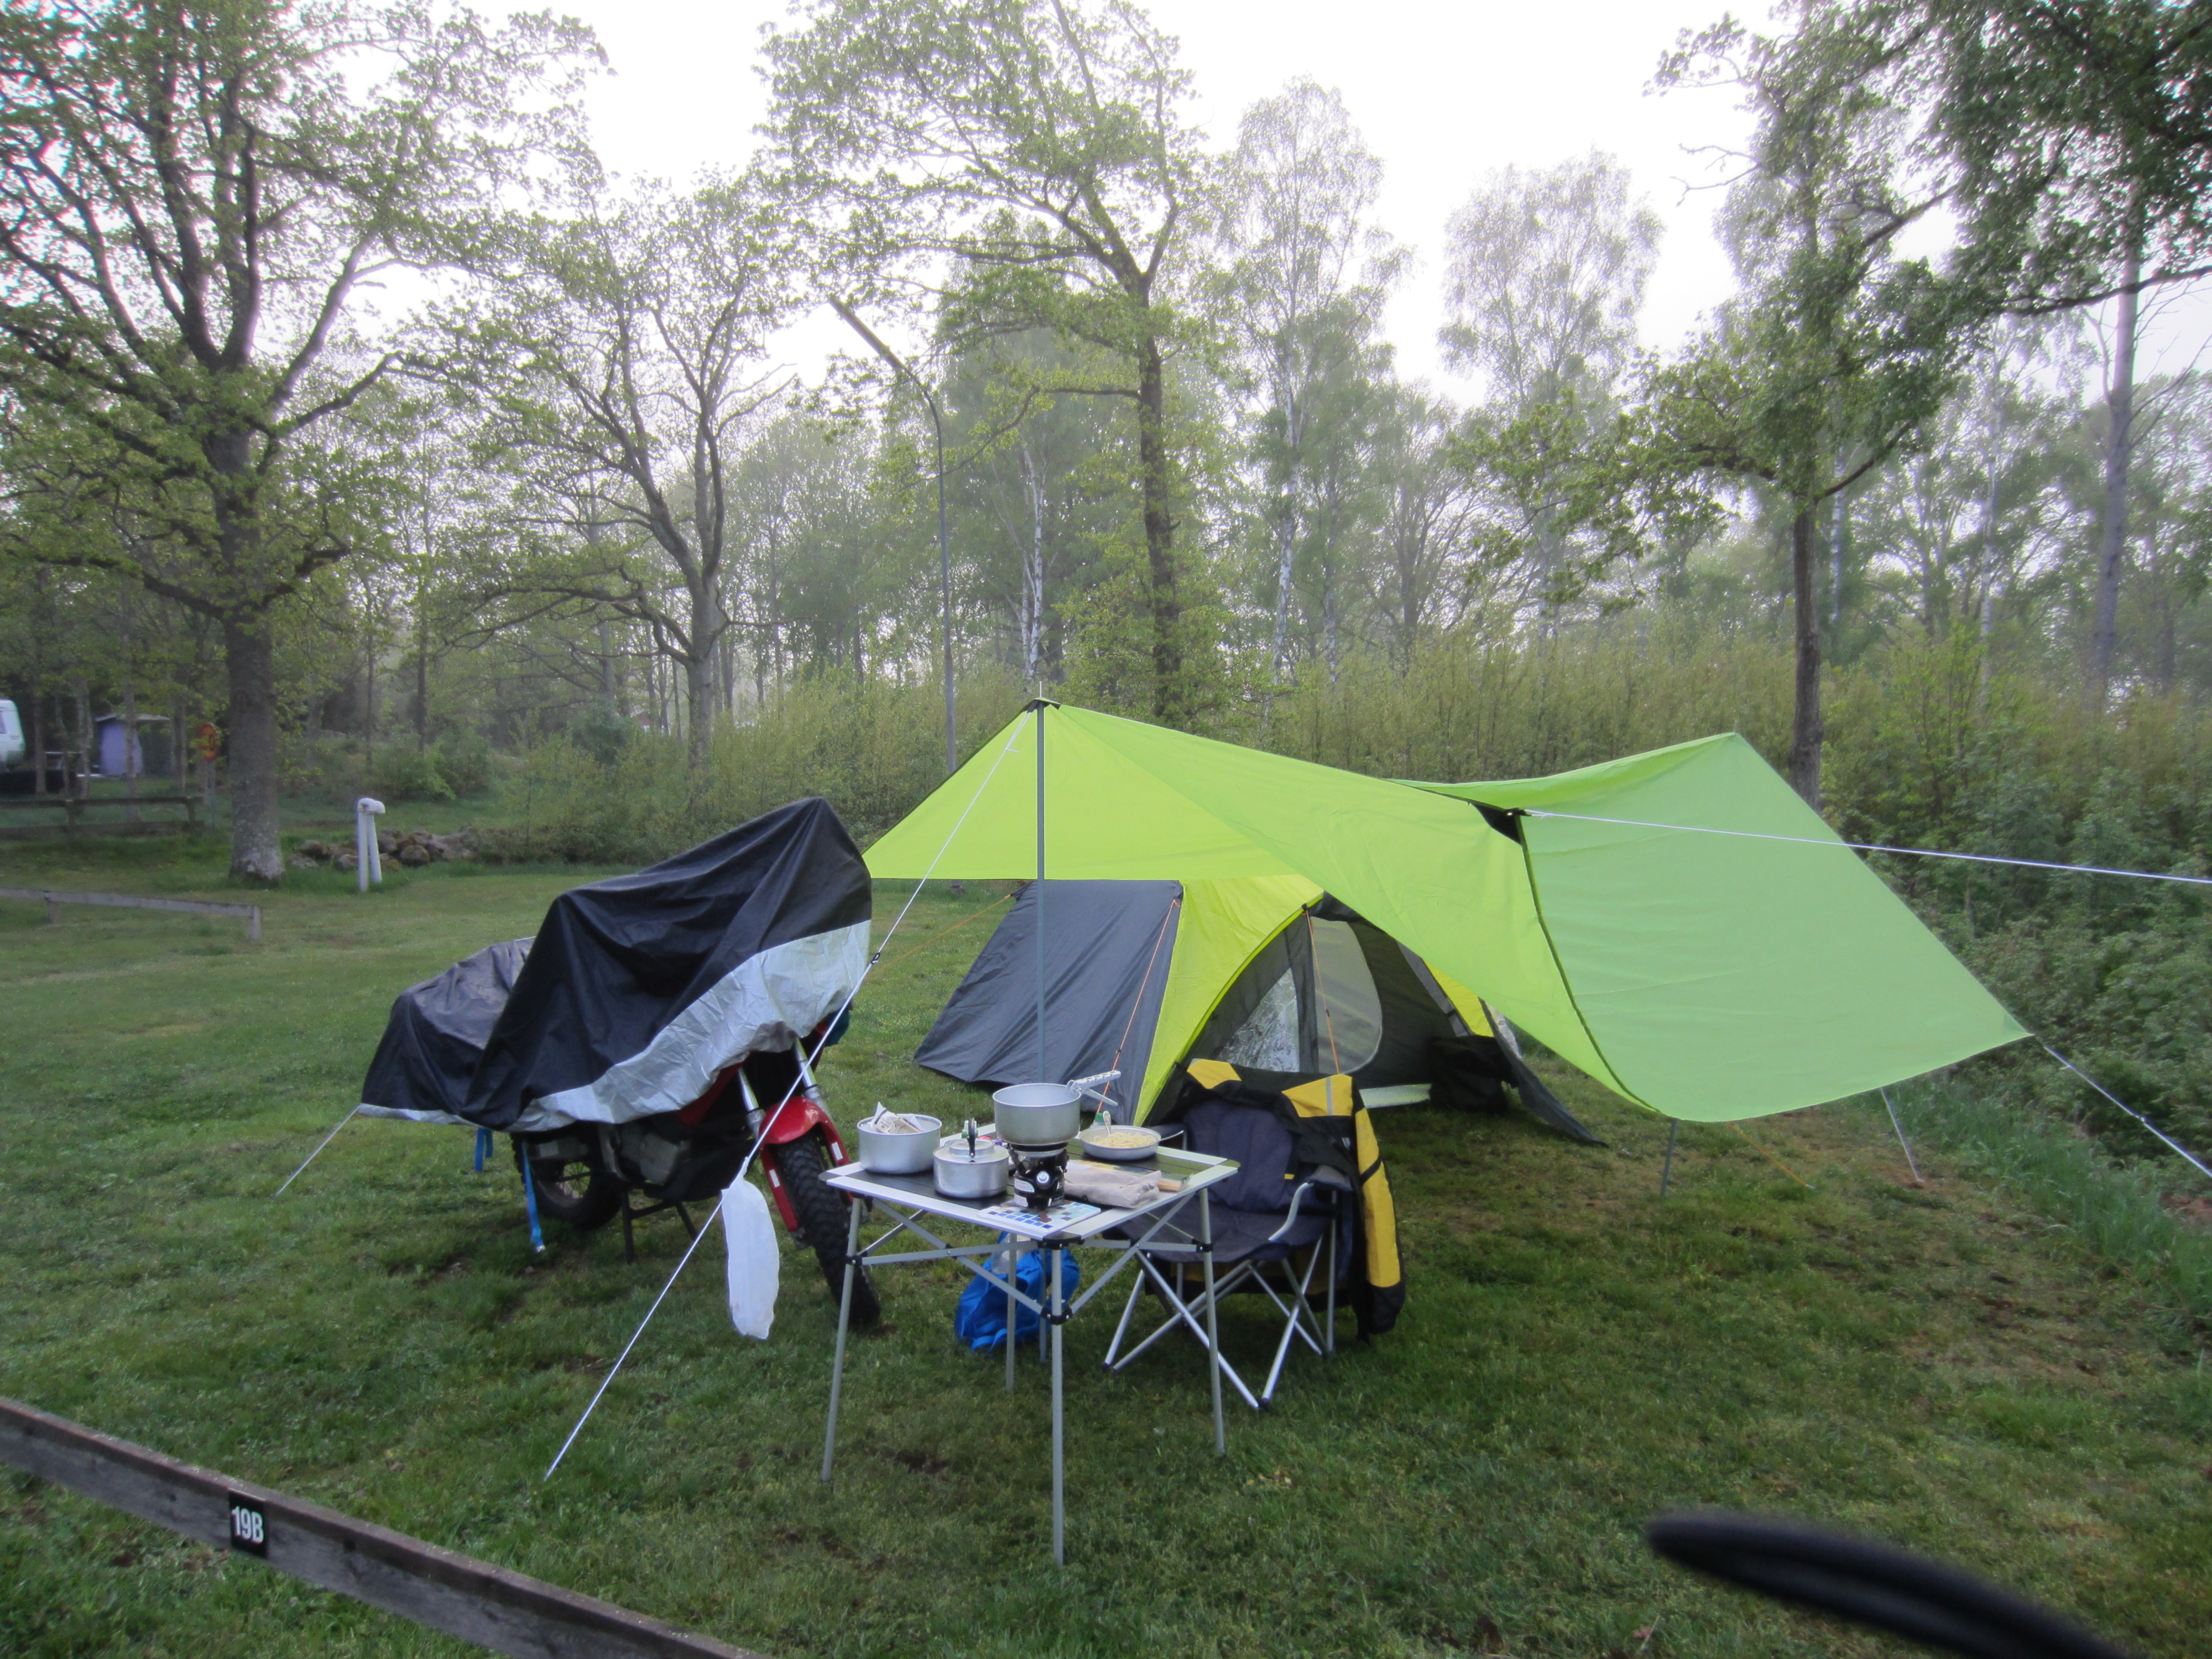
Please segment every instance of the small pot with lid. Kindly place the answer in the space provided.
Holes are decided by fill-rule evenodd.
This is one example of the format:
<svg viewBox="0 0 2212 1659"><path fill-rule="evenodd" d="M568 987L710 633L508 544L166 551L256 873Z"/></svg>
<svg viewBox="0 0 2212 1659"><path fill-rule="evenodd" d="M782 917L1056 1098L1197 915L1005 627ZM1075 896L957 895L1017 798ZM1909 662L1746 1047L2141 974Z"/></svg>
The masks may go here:
<svg viewBox="0 0 2212 1659"><path fill-rule="evenodd" d="M971 1118L959 1133L946 1136L938 1143L933 1161L933 1182L937 1191L945 1196L963 1199L993 1199L1005 1194L1008 1186L1012 1161L1006 1146L983 1133Z"/></svg>

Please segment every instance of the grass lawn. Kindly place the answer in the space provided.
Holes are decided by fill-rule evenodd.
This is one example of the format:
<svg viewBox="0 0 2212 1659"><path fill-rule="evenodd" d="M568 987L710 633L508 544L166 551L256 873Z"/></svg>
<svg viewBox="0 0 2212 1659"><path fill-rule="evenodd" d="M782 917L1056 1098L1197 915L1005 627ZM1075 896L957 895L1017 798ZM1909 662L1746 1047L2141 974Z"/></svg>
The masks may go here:
<svg viewBox="0 0 2212 1659"><path fill-rule="evenodd" d="M2008 1197L1936 1167L1917 1190L1875 1104L1682 1134L1672 1195L1656 1196L1664 1127L1566 1075L1560 1091L1612 1145L1574 1146L1519 1120L1395 1110L1379 1120L1401 1203L1411 1298L1398 1331L1324 1363L1296 1358L1274 1413L1231 1408L1229 1458L1216 1460L1196 1350L1164 1346L1120 1378L1099 1374L1109 1309L1070 1325L1069 1565L1049 1565L1047 1382L1032 1351L1009 1400L997 1356L969 1356L951 1338L954 1269L883 1269L887 1327L855 1344L835 1486L817 1483L833 1308L809 1257L788 1256L774 1338L754 1345L729 1329L716 1247L703 1249L556 1480L542 1471L681 1250L673 1218L646 1224L632 1267L613 1229L530 1254L512 1164L471 1174L465 1133L356 1121L281 1201L272 1191L351 1103L394 993L485 942L526 933L572 872L434 867L357 898L345 877L289 878L255 946L228 920L0 904L0 1392L147 1445L779 1656L1737 1655L1888 1652L1888 1646L1691 1581L1643 1550L1640 1524L1664 1507L1714 1504L1835 1521L1966 1563L2153 1655L2212 1654L2212 1379L2203 1338ZM0 1474L0 1654L458 1654L459 1646L20 1476ZM905 1060L995 917L996 889L919 902L823 1076L845 1122L885 1098L957 1117L963 1093ZM0 883L228 896L216 845L170 842L0 849ZM1257 1351L1259 1322L1242 1308L1224 1320L1232 1348Z"/></svg>

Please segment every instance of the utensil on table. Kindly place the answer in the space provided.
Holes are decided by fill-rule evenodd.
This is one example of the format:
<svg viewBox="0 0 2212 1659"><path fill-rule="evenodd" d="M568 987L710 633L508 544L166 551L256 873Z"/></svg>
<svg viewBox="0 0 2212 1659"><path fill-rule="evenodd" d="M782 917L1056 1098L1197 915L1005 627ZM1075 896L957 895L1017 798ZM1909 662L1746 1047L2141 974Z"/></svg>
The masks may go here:
<svg viewBox="0 0 2212 1659"><path fill-rule="evenodd" d="M933 1182L937 1191L945 1196L964 1199L988 1199L1003 1195L1008 1186L1012 1159L1006 1146L982 1137L975 1121L970 1118L959 1133L945 1137L938 1142L933 1157Z"/></svg>
<svg viewBox="0 0 2212 1659"><path fill-rule="evenodd" d="M1154 1157L1162 1138L1158 1131L1135 1126L1115 1126L1109 1121L1095 1124L1081 1132L1077 1138L1086 1157L1107 1163L1139 1162Z"/></svg>
<svg viewBox="0 0 2212 1659"><path fill-rule="evenodd" d="M1009 1085L993 1093L994 1126L1000 1138L1011 1146L1039 1153L1066 1146L1080 1127L1083 1091L1068 1085L1033 1083Z"/></svg>
<svg viewBox="0 0 2212 1659"><path fill-rule="evenodd" d="M902 1130L877 1127L879 1122L894 1115L879 1106L877 1116L863 1121L856 1127L860 1163L871 1172L890 1175L917 1174L930 1169L934 1149L942 1133L942 1124L935 1117L917 1114L896 1114L909 1127Z"/></svg>

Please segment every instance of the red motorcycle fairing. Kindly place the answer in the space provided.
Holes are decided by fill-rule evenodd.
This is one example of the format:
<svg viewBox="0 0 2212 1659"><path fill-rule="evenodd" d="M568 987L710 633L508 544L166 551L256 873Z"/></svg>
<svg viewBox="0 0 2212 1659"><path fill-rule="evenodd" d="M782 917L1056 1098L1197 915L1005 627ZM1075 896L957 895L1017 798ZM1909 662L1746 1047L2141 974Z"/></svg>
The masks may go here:
<svg viewBox="0 0 2212 1659"><path fill-rule="evenodd" d="M802 1087L769 1112L758 1158L784 1226L795 1236L802 1228L787 1191L775 1150L818 1133L828 1147L831 1168L849 1162L837 1128L813 1091ZM704 1094L678 1114L679 1121L691 1127L702 1121L735 1081L740 1066L733 1064L720 1073Z"/></svg>
<svg viewBox="0 0 2212 1659"><path fill-rule="evenodd" d="M786 1231L796 1235L803 1230L783 1182L775 1149L819 1132L831 1152L831 1167L840 1166L849 1161L835 1126L817 1099L802 1090L770 1116L759 1159Z"/></svg>

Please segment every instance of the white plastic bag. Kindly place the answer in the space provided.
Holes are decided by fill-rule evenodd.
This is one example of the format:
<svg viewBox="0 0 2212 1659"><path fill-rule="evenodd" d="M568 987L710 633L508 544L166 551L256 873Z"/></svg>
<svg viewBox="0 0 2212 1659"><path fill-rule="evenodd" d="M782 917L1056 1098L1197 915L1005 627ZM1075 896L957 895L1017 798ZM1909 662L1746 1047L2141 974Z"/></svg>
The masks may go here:
<svg viewBox="0 0 2212 1659"><path fill-rule="evenodd" d="M732 1322L739 1334L763 1340L769 1335L779 1285L780 1253L774 1222L764 1198L757 1188L740 1176L723 1194L720 1207L727 1244L728 1302Z"/></svg>

